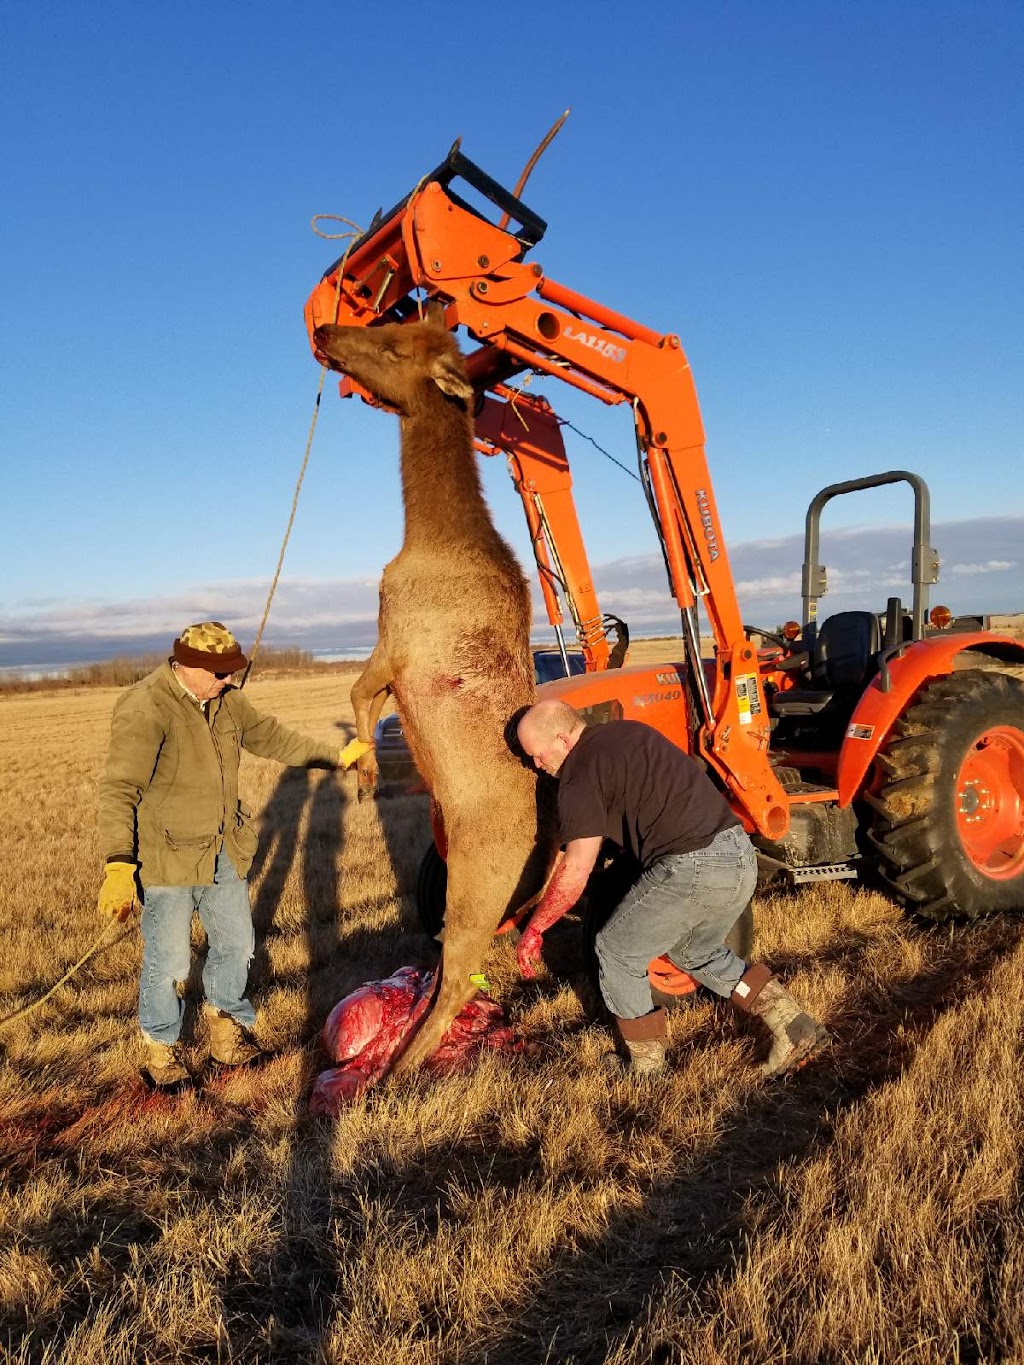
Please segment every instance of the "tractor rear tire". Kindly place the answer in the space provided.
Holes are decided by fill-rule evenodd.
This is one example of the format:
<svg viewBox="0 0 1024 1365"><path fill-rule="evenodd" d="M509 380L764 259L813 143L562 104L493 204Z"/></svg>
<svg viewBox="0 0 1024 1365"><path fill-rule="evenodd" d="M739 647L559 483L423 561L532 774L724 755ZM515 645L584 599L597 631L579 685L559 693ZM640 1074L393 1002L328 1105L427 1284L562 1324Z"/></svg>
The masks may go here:
<svg viewBox="0 0 1024 1365"><path fill-rule="evenodd" d="M880 857L882 877L908 909L936 921L1024 909L1024 684L1002 673L978 669L956 673L924 686L893 726L888 742L876 761L884 776L880 788L864 797L873 812L868 833Z"/></svg>
<svg viewBox="0 0 1024 1365"><path fill-rule="evenodd" d="M447 866L432 842L422 858L417 878L416 897L417 911L424 931L433 939L437 939L443 929L446 904L447 884Z"/></svg>

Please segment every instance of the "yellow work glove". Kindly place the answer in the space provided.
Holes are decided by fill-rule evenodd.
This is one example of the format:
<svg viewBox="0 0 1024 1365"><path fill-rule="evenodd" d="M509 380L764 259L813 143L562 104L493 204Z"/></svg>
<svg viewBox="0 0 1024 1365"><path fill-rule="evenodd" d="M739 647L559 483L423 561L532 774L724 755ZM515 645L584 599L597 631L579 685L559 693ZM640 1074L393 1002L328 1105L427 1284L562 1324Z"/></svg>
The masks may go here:
<svg viewBox="0 0 1024 1365"><path fill-rule="evenodd" d="M374 748L374 744L361 741L353 738L339 753L338 766L344 769L348 769L361 757Z"/></svg>
<svg viewBox="0 0 1024 1365"><path fill-rule="evenodd" d="M106 864L104 880L101 886L98 899L98 910L100 915L124 922L138 907L138 898L135 877L136 865L132 863L114 861Z"/></svg>

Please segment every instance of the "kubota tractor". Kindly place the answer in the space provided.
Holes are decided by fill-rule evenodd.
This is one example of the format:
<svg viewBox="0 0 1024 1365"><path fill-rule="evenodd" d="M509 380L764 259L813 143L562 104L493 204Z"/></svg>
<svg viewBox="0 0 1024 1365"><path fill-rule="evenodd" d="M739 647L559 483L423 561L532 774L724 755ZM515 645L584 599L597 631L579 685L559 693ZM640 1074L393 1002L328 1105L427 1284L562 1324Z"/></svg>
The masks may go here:
<svg viewBox="0 0 1024 1365"><path fill-rule="evenodd" d="M534 212L455 149L327 271L305 305L308 330L325 321L364 325L415 319L417 291L444 303L449 328L460 326L479 344L466 360L488 426L487 390L515 396L514 377L528 371L555 378L609 404L630 404L635 418L638 470L681 620L680 661L596 671L546 684L540 694L561 696L595 724L614 717L643 719L707 765L753 837L766 873L783 875L795 884L854 876L874 867L905 905L935 920L1024 907L1024 647L989 630L936 630L928 615L928 587L937 579L938 561L930 545L928 494L922 478L899 470L831 486L817 495L808 512L803 584L803 621L779 636L742 622L705 454L703 428L690 368L677 336L653 330L548 278L541 263L527 259L547 227ZM883 614L844 611L816 620L826 578L817 557L820 510L832 497L895 481L908 481L915 495L911 609L892 598ZM713 642L713 658L701 657L702 612ZM562 515L567 524L576 516L569 497ZM359 391L342 379L342 394Z"/></svg>

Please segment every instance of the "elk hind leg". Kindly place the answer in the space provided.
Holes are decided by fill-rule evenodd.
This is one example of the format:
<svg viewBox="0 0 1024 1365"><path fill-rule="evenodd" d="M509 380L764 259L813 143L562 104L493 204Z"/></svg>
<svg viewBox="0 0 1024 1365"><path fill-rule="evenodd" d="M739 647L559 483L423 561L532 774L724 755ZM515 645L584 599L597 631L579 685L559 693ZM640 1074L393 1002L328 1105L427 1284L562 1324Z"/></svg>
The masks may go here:
<svg viewBox="0 0 1024 1365"><path fill-rule="evenodd" d="M436 1051L453 1020L480 988L470 978L481 971L493 934L492 928L474 929L471 934L452 935L447 927L440 966L440 981L432 1004L419 1028L392 1068L394 1074L411 1071L424 1062Z"/></svg>
<svg viewBox="0 0 1024 1365"><path fill-rule="evenodd" d="M411 1070L433 1054L455 1017L479 989L470 978L482 971L496 928L513 904L522 875L522 858L513 857L506 865L496 859L495 848L478 846L468 853L463 847L457 822L449 843L448 884L439 985L429 1012L393 1068L396 1073Z"/></svg>

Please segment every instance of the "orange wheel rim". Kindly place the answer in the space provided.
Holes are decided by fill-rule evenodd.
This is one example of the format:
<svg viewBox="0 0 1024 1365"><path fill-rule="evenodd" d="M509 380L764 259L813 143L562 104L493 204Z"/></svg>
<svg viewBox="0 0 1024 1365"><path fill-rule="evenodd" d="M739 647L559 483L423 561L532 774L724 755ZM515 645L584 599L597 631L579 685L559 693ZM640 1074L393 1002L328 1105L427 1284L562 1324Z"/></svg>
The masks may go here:
<svg viewBox="0 0 1024 1365"><path fill-rule="evenodd" d="M1009 726L997 726L983 732L974 742L962 762L956 779L955 806L957 829L965 852L972 866L993 880L1010 880L1024 872L1024 732Z"/></svg>
<svg viewBox="0 0 1024 1365"><path fill-rule="evenodd" d="M699 983L687 973L678 968L664 955L649 963L648 974L651 986L668 995L682 995L691 993L699 988Z"/></svg>

